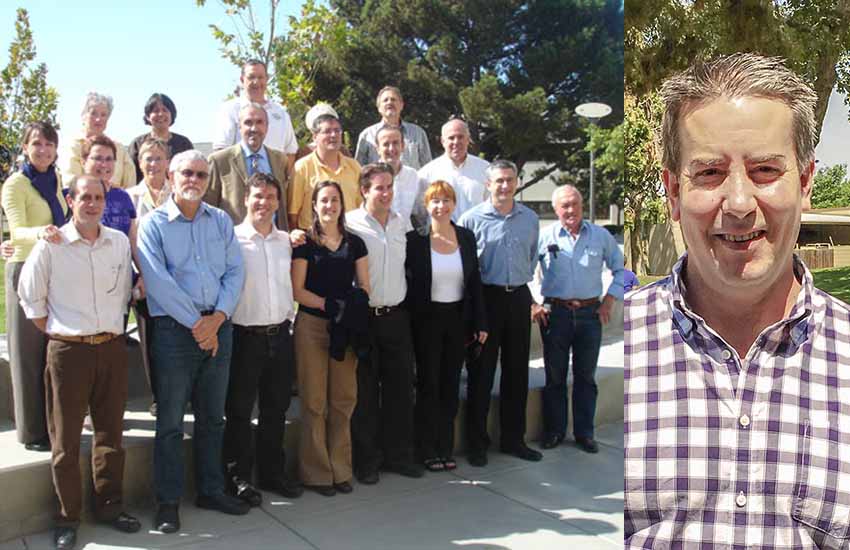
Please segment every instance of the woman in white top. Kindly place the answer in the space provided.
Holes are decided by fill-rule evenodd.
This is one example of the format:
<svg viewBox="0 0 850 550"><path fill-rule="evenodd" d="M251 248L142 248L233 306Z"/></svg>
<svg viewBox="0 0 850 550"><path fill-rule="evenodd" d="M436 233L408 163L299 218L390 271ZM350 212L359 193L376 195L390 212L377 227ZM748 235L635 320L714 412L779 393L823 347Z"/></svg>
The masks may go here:
<svg viewBox="0 0 850 550"><path fill-rule="evenodd" d="M426 468L431 471L451 470L457 467L453 456L454 440L454 420L457 412L460 374L466 352L473 356L478 353L487 336L475 236L471 231L455 225L451 220L456 204L455 192L449 183L437 180L425 190L424 202L432 222L420 231L410 231L407 236L406 272L408 280L407 306L412 314L417 370L417 387L416 420L417 450Z"/></svg>
<svg viewBox="0 0 850 550"><path fill-rule="evenodd" d="M170 157L169 148L166 142L158 138L149 137L144 140L139 148L139 164L144 178L137 185L127 190L136 209L137 218L141 219L144 215L165 203L171 192L171 188L167 179Z"/></svg>

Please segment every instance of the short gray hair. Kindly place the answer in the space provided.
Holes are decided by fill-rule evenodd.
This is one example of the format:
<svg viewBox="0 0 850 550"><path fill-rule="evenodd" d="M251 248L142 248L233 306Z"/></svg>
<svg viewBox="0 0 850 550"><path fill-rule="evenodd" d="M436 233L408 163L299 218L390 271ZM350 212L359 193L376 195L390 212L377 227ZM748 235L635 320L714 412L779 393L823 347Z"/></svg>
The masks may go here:
<svg viewBox="0 0 850 550"><path fill-rule="evenodd" d="M578 196L581 201L583 201L583 198L580 192L574 185L570 184L565 184L557 187L553 190L551 201L554 207L559 196L566 193L567 191L574 192Z"/></svg>
<svg viewBox="0 0 850 550"><path fill-rule="evenodd" d="M169 172L177 172L182 164L195 161L200 160L208 164L207 158L198 150L193 149L179 153L172 158L169 167Z"/></svg>
<svg viewBox="0 0 850 550"><path fill-rule="evenodd" d="M442 125L441 130L441 138L445 132L447 127L451 124L456 122L461 124L463 127L467 136L470 136L469 126L465 121L459 118L453 118L448 121Z"/></svg>
<svg viewBox="0 0 850 550"><path fill-rule="evenodd" d="M487 181L492 181L495 171L500 170L511 170L515 173L513 174L518 177L518 170L516 164L506 159L496 159L488 166L485 172L487 177Z"/></svg>
<svg viewBox="0 0 850 550"><path fill-rule="evenodd" d="M242 117L242 113L249 109L256 109L262 111L265 115L267 124L268 122L268 114L264 106L257 102L249 101L242 105L239 110L238 118L241 123Z"/></svg>
<svg viewBox="0 0 850 550"><path fill-rule="evenodd" d="M86 94L82 111L81 116L85 117L95 105L105 105L108 112L108 116L111 116L113 109L113 100L111 96L91 91Z"/></svg>
<svg viewBox="0 0 850 550"><path fill-rule="evenodd" d="M801 173L805 172L806 166L813 159L816 140L814 113L817 96L811 87L800 77L789 69L780 57L766 57L750 53L737 53L705 62L697 62L686 70L671 77L663 83L660 93L664 108L661 136L663 166L678 175L680 169L680 133L679 122L686 110L701 103L723 97L756 97L781 101L787 105L792 113L792 132L798 168Z"/></svg>

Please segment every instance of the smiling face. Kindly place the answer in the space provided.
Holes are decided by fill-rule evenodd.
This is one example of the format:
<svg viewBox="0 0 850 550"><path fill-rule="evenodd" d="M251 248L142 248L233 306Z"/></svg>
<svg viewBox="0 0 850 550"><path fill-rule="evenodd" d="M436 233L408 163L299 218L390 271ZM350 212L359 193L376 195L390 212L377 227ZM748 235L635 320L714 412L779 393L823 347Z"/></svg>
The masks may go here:
<svg viewBox="0 0 850 550"><path fill-rule="evenodd" d="M105 131L110 114L107 105L101 103L92 105L83 117L82 121L84 130L87 137L97 136L102 135Z"/></svg>
<svg viewBox="0 0 850 550"><path fill-rule="evenodd" d="M518 182L516 173L512 169L506 168L492 169L492 174L488 179L486 185L494 205L509 204L512 200L517 187Z"/></svg>
<svg viewBox="0 0 850 550"><path fill-rule="evenodd" d="M342 130L340 122L335 119L331 118L325 120L320 123L314 136L314 140L318 150L323 153L340 151Z"/></svg>
<svg viewBox="0 0 850 550"><path fill-rule="evenodd" d="M240 110L240 132L243 140L254 153L259 150L263 143L267 132L267 116L264 110L249 106Z"/></svg>
<svg viewBox="0 0 850 550"><path fill-rule="evenodd" d="M695 276L721 294L736 289L768 288L792 270L792 252L798 236L802 209L809 207L814 162L809 162L803 175L799 171L792 135L792 111L781 101L753 97L730 98L722 97L687 110L680 122L681 165L678 176L666 169L663 174L674 220L679 221L688 247L688 277Z"/></svg>
<svg viewBox="0 0 850 550"><path fill-rule="evenodd" d="M57 155L57 144L46 139L38 130L32 131L27 142L24 146L24 154L29 161L38 172L45 172L56 159Z"/></svg>
<svg viewBox="0 0 850 550"><path fill-rule="evenodd" d="M261 64L251 64L244 67L240 80L243 88L249 99L261 103L265 101L265 95L268 79L267 73L265 67Z"/></svg>
<svg viewBox="0 0 850 550"><path fill-rule="evenodd" d="M167 132L173 121L171 113L165 105L161 102L157 102L147 117L152 127L159 132Z"/></svg>
<svg viewBox="0 0 850 550"><path fill-rule="evenodd" d="M380 130L376 137L378 154L381 161L396 166L400 160L404 147L403 137L400 130L393 129Z"/></svg>
<svg viewBox="0 0 850 550"><path fill-rule="evenodd" d="M83 170L85 174L94 175L108 184L110 184L115 168L115 157L111 148L104 145L94 145L85 159L83 166Z"/></svg>
<svg viewBox="0 0 850 550"><path fill-rule="evenodd" d="M454 120L444 125L441 135L441 143L446 153L455 164L460 164L464 162L466 158L470 141L468 129L462 121Z"/></svg>
<svg viewBox="0 0 850 550"><path fill-rule="evenodd" d="M273 217L279 206L279 199L277 189L272 185L260 185L262 186L251 185L249 188L249 194L245 199L249 219L254 227L265 227L273 222Z"/></svg>
<svg viewBox="0 0 850 550"><path fill-rule="evenodd" d="M455 209L456 203L447 195L438 193L431 198L426 206L428 213L432 219L439 221L446 221L450 220L451 216Z"/></svg>
<svg viewBox="0 0 850 550"><path fill-rule="evenodd" d="M558 193L553 201L553 207L557 216L563 227L572 233L577 234L580 228L582 220L582 198L580 194L571 188L564 188Z"/></svg>
<svg viewBox="0 0 850 550"><path fill-rule="evenodd" d="M140 155L140 165L145 181L148 183L152 182L159 183L163 182L166 176L168 163L168 156L160 147L154 146L148 146Z"/></svg>
<svg viewBox="0 0 850 550"><path fill-rule="evenodd" d="M396 124L399 119L404 106L404 102L394 90L385 90L379 97L377 101L377 106L379 113L385 121L390 121Z"/></svg>
<svg viewBox="0 0 850 550"><path fill-rule="evenodd" d="M175 197L178 201L195 202L199 202L202 198L206 190L209 179L209 168L206 161L199 159L193 160L181 163L178 170L172 173L173 189Z"/></svg>
<svg viewBox="0 0 850 550"><path fill-rule="evenodd" d="M363 191L366 208L373 216L380 217L386 216L391 207L394 195L392 175L385 172L380 172L371 176L369 189Z"/></svg>
<svg viewBox="0 0 850 550"><path fill-rule="evenodd" d="M316 197L316 201L313 207L315 213L323 226L331 226L336 225L340 215L341 209L341 202L339 193L334 186L330 185L319 190Z"/></svg>
<svg viewBox="0 0 850 550"><path fill-rule="evenodd" d="M98 179L94 177L84 175L78 178L76 184L76 192L73 197L69 194L66 199L69 206L73 214L73 218L76 225L84 227L96 226L101 220L105 206L105 196L104 187Z"/></svg>

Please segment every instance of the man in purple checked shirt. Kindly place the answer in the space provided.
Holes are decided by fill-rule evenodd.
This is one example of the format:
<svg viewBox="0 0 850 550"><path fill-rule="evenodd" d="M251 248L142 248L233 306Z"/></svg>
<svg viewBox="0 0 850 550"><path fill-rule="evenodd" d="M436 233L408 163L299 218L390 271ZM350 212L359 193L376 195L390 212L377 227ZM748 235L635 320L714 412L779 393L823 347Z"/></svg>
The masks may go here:
<svg viewBox="0 0 850 550"><path fill-rule="evenodd" d="M662 132L663 176L673 219L679 221L688 249L667 278L628 294L625 300L625 501L624 506L625 548L738 549L836 549L850 546L850 306L813 287L812 274L794 253L802 210L809 207L814 171L816 93L778 59L736 53L694 66L664 82L660 93L665 106Z"/></svg>

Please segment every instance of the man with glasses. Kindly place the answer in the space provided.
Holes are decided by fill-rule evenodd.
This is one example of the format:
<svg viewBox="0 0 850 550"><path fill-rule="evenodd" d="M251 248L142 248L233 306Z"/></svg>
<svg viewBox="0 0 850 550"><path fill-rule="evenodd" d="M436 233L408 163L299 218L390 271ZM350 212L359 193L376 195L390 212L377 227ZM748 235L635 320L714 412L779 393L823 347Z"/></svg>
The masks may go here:
<svg viewBox="0 0 850 550"><path fill-rule="evenodd" d="M139 255L147 287L148 305L153 321L152 368L155 372L158 408L154 454L154 482L158 507L154 526L165 534L180 530L178 509L184 483L183 446L183 414L190 398L195 416L193 438L197 488L197 506L230 514L246 514L250 506L226 493L222 457L225 405L232 345L231 317L237 305L244 279L243 259L232 221L226 213L201 201L210 178L208 163L199 151L192 150L177 154L169 165L174 191L168 201L144 218L139 233Z"/></svg>
<svg viewBox="0 0 850 550"><path fill-rule="evenodd" d="M204 197L204 201L227 212L235 225L243 222L247 213L246 200L248 193L247 180L256 173L271 175L285 190L289 177L286 155L263 144L267 133L269 120L267 112L260 103L250 102L244 104L239 111L239 129L241 136L241 142L216 152L209 156L210 170L210 182ZM284 194L279 201L279 207L275 221L277 228L287 230L286 200Z"/></svg>
<svg viewBox="0 0 850 550"><path fill-rule="evenodd" d="M358 208L363 201L359 191L359 180L361 168L357 161L342 154L342 127L334 109L326 108L323 113L312 120L311 130L316 149L311 153L295 162L293 181L289 188L288 201L289 229L308 229L312 221L311 196L314 186L321 181L329 180L337 182L341 187L346 211Z"/></svg>

